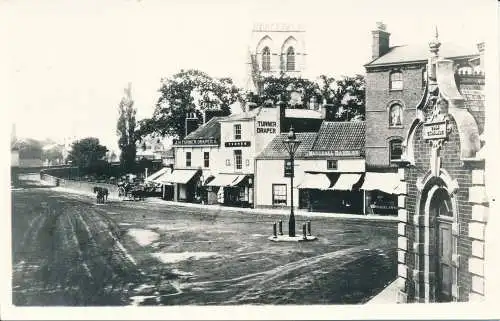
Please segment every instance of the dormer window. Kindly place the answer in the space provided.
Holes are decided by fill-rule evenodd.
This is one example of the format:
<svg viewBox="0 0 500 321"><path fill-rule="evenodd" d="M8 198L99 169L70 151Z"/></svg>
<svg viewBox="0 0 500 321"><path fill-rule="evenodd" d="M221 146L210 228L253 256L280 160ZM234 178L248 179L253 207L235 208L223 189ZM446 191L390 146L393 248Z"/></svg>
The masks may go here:
<svg viewBox="0 0 500 321"><path fill-rule="evenodd" d="M394 71L390 73L390 90L402 90L403 88L403 81L402 72L400 71Z"/></svg>
<svg viewBox="0 0 500 321"><path fill-rule="evenodd" d="M269 47L265 47L262 52L262 70L265 71L270 71L271 63L270 51Z"/></svg>

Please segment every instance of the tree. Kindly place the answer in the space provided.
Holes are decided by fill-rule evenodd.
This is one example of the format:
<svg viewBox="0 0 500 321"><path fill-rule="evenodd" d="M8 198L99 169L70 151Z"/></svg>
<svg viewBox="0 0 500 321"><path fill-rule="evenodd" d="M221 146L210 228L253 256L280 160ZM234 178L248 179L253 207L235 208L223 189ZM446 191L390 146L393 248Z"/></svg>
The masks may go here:
<svg viewBox="0 0 500 321"><path fill-rule="evenodd" d="M90 137L74 142L68 156L68 160L71 160L72 164L81 168L91 168L102 161L106 154L108 150L105 146L101 145L98 138Z"/></svg>
<svg viewBox="0 0 500 321"><path fill-rule="evenodd" d="M335 78L325 75L321 75L316 82L301 78L289 77L282 75L279 77L266 77L260 83L260 90L258 95L251 93L247 93L247 100L260 105L264 105L268 103L275 105L280 101L284 102L286 106L298 108L308 108L309 103L313 98L318 104L326 103L333 108L331 120L337 121L364 120L365 106L365 81L364 76L360 75L350 76L343 76L337 80ZM297 99L293 92L299 93L302 99Z"/></svg>
<svg viewBox="0 0 500 321"><path fill-rule="evenodd" d="M213 78L203 72L196 70L182 70L170 78L162 79L162 83L159 90L160 95L152 117L139 121L138 136L143 137L151 134L155 136L171 136L175 138L180 138L184 136L185 132L185 118L187 113L195 113L200 120L202 110L215 109L223 110L223 114L228 115L231 113L230 106L241 98L240 90L235 86L230 78Z"/></svg>
<svg viewBox="0 0 500 321"><path fill-rule="evenodd" d="M311 98L313 98L320 103L322 97L320 88L318 84L307 79L294 77L289 77L282 74L280 77L266 77L259 81L259 95L254 95L251 93L247 93L247 100L257 104L258 105L271 104L275 105L280 101L288 106L298 108L306 108ZM295 92L301 94L301 99L297 100L293 93Z"/></svg>
<svg viewBox="0 0 500 321"><path fill-rule="evenodd" d="M342 79L336 81L336 87L333 91L333 99L332 103L334 106L338 120L344 121L357 120L364 120L365 114L365 80L363 75L358 74L353 77L347 76L343 76Z"/></svg>
<svg viewBox="0 0 500 321"><path fill-rule="evenodd" d="M128 171L133 170L135 166L136 148L137 135L136 134L136 110L133 106L134 102L131 95L131 86L130 82L128 86L124 91L125 95L121 100L119 106L119 116L117 124L117 135L119 136L118 145L121 151L120 158L120 164L123 170Z"/></svg>

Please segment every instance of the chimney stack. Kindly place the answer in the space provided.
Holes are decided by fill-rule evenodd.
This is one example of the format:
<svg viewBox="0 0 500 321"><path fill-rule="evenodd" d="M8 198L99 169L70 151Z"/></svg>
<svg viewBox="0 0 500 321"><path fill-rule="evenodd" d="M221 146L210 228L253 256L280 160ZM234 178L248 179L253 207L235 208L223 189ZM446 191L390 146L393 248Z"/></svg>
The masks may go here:
<svg viewBox="0 0 500 321"><path fill-rule="evenodd" d="M381 22L377 22L377 29L372 31L372 60L376 59L385 54L389 51L389 44L390 34L386 30L386 25Z"/></svg>
<svg viewBox="0 0 500 321"><path fill-rule="evenodd" d="M192 132L198 128L198 120L197 116L195 112L188 112L187 114L186 112L185 125L185 136L189 135Z"/></svg>

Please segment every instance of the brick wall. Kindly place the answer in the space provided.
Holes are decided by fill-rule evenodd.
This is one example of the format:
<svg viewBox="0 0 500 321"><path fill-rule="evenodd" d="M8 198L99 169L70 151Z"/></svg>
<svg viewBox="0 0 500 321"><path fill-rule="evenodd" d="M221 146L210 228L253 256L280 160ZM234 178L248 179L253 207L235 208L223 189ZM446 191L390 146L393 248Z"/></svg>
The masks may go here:
<svg viewBox="0 0 500 321"><path fill-rule="evenodd" d="M389 148L388 141L389 137L405 137L408 130L416 115L416 108L422 97L424 89L422 85L422 71L426 64L415 65L397 68L403 73L403 90L389 90L389 74L393 69L388 68L374 69L367 70L366 81L366 163L378 166L389 166ZM389 128L389 106L392 101L399 101L403 106L403 126L400 128Z"/></svg>
<svg viewBox="0 0 500 321"><path fill-rule="evenodd" d="M473 240L469 235L469 225L472 220L472 204L469 197L469 189L472 185L472 172L475 167L464 163L460 158L460 143L458 129L453 119L451 119L452 129L447 141L443 145L440 151L441 163L441 168L446 170L452 179L457 179L459 187L455 195L458 207L458 217L459 235L457 239L457 253L460 257L458 272L458 282L459 288L458 295L458 301L468 301L472 288L473 276L477 281L478 276L473 273L469 272L469 260L472 256L472 246ZM408 218L405 232L409 244L420 241L415 239L415 227L412 222L417 206L418 194L416 183L418 177L423 177L430 169L431 146L422 137L422 126L416 129L414 145L415 157L415 166L410 167L405 170L405 178L407 185L406 209L408 213ZM406 264L409 270L418 269L415 265L414 256L410 249L407 257ZM413 290L410 282L407 283L405 290L408 295L408 301L410 302L413 295ZM407 280L411 281L411 275Z"/></svg>

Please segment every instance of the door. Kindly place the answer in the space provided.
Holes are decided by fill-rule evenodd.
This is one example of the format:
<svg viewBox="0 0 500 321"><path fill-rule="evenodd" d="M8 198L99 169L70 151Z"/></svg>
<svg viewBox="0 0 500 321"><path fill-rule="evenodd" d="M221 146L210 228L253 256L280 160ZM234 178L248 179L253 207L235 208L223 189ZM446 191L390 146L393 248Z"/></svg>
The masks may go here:
<svg viewBox="0 0 500 321"><path fill-rule="evenodd" d="M454 251L454 241L452 235L453 211L452 212L450 198L445 189L439 189L434 195L431 205L431 215L436 215L437 247L437 280L436 297L438 302L452 302L452 287L454 276L454 268L452 264L452 255Z"/></svg>
<svg viewBox="0 0 500 321"><path fill-rule="evenodd" d="M438 217L438 267L437 290L437 298L439 302L448 302L452 301L452 284L453 278L452 255L452 249L453 245L452 238L452 223Z"/></svg>

